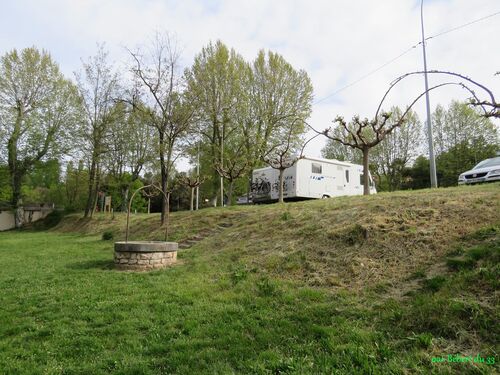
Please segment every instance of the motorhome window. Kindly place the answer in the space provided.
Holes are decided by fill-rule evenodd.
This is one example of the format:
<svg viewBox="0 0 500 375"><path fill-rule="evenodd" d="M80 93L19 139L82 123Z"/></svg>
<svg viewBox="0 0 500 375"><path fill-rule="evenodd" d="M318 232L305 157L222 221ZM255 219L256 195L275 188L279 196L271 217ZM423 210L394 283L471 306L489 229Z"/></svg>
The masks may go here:
<svg viewBox="0 0 500 375"><path fill-rule="evenodd" d="M349 170L346 170L345 173L346 178L346 182L349 183Z"/></svg>
<svg viewBox="0 0 500 375"><path fill-rule="evenodd" d="M360 185L364 185L364 174L360 174Z"/></svg>
<svg viewBox="0 0 500 375"><path fill-rule="evenodd" d="M321 174L322 172L322 166L321 164L313 163L312 162L312 167L311 171L312 173Z"/></svg>

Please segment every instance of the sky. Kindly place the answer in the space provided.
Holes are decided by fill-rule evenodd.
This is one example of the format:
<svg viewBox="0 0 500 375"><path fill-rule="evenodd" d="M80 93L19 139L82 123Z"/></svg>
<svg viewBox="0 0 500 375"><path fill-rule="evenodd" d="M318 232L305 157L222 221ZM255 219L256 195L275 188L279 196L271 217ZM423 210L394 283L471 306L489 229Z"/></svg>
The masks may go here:
<svg viewBox="0 0 500 375"><path fill-rule="evenodd" d="M422 46L413 47L421 40L420 0L267 0L242 1L238 0L182 0L17 0L2 2L0 17L0 56L11 50L34 46L48 50L67 78L74 78L74 72L81 68L81 61L96 53L98 43L105 43L112 61L122 68L130 61L126 47L133 49L149 42L157 31L174 34L182 49L182 64L189 68L195 55L211 41L219 40L234 49L250 62L261 49L278 52L297 69L304 69L310 76L314 89L314 101L310 124L318 130L323 130L333 125L332 121L338 114L348 119L357 114L363 117L372 118L381 98L393 80L404 73L423 69ZM500 69L500 49L497 44L500 33L500 2L496 0L425 0L424 5L425 37L433 36L487 16L493 16L428 40L426 44L428 68L459 72L485 85L500 97L500 75L494 76ZM385 109L394 105L405 106L425 89L422 75L402 81L387 99ZM430 95L431 110L438 104L446 106L453 100L465 100L469 95L462 89L454 87L435 90ZM307 146L306 156L319 156L326 140L317 138ZM421 100L414 107L421 119L425 120L425 101ZM444 81L441 77L429 76L430 87ZM179 167L183 169L188 167L184 160Z"/></svg>

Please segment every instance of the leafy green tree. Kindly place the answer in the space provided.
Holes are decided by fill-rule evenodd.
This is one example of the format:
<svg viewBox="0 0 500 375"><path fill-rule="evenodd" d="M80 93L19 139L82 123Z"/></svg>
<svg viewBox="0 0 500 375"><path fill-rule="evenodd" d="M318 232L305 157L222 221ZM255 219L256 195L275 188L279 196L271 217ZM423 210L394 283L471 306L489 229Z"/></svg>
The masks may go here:
<svg viewBox="0 0 500 375"><path fill-rule="evenodd" d="M64 182L64 187L65 205L67 210L73 210L77 211L84 210L88 196L88 184L87 184L89 177L88 175L89 171L85 168L84 163L81 159L75 169L73 162L71 161L67 164Z"/></svg>
<svg viewBox="0 0 500 375"><path fill-rule="evenodd" d="M133 106L123 101L116 104L116 119L110 124L109 131L109 150L104 156L104 165L108 173L121 192L122 196L120 199L121 205L117 206L113 199L113 206L117 209L123 212L127 211L131 185L139 178L141 173L146 166L151 163L156 153L154 128L150 126L148 122L149 118L143 110L139 109L139 103Z"/></svg>
<svg viewBox="0 0 500 375"><path fill-rule="evenodd" d="M247 118L244 122L243 133L246 140L246 155L251 162L250 171L265 159L272 161L269 157L274 149L274 162L279 154L283 156L278 158L284 159L291 151L296 149L296 143L305 129L305 122L309 117L311 113L313 93L313 88L310 78L304 70L297 70L280 55L270 51L266 54L262 49L253 63L251 73L247 79L250 83L249 94L249 107L247 111Z"/></svg>
<svg viewBox="0 0 500 375"><path fill-rule="evenodd" d="M9 176L9 170L7 165L4 165L0 164L0 207L3 206L7 205L7 202L10 202L12 194L11 186L9 182L10 181Z"/></svg>
<svg viewBox="0 0 500 375"><path fill-rule="evenodd" d="M495 156L499 146L490 144L486 140L476 139L473 145L468 144L468 142L463 142L454 146L437 156L436 160L436 164L439 171L439 177L440 186L453 186L457 184L459 174L471 169L480 161Z"/></svg>
<svg viewBox="0 0 500 375"><path fill-rule="evenodd" d="M447 186L456 185L459 174L471 168L480 161L493 156L500 148L500 141L497 127L487 118L483 116L478 108L472 108L466 103L452 101L447 110L439 105L433 113L433 134L435 134L434 145L435 143L437 170L443 178L439 181L441 186Z"/></svg>
<svg viewBox="0 0 500 375"><path fill-rule="evenodd" d="M40 161L36 162L31 170L26 176L21 190L24 198L25 202L36 203L50 203L58 205L64 205L64 190L61 182L61 168L59 160L55 159L44 161Z"/></svg>
<svg viewBox="0 0 500 375"><path fill-rule="evenodd" d="M419 155L415 160L411 168L406 168L403 172L403 176L402 189L422 189L430 187L430 166L429 159L422 155Z"/></svg>
<svg viewBox="0 0 500 375"><path fill-rule="evenodd" d="M211 178L213 201L217 201L217 192L223 193L223 185L219 185L219 175L221 181L229 176L224 171L224 155L229 148L224 146L231 143L233 138L242 136L238 132L241 108L246 105L247 92L248 88L243 86L243 76L249 67L242 57L233 50L224 45L220 40L214 44L210 43L197 55L191 68L185 71L187 86L187 94L192 105L196 110L196 116L198 131L204 141L208 142L209 148L204 150L206 156L211 159ZM232 185L233 178L229 184Z"/></svg>
<svg viewBox="0 0 500 375"><path fill-rule="evenodd" d="M31 170L35 163L48 157L56 157L65 151L71 143L71 131L79 121L79 102L76 89L72 83L64 78L57 65L46 51L40 51L32 46L21 51L13 50L0 58L0 132L6 139L6 149L2 150L7 156L12 193L11 202L15 208L20 206L22 182L27 173ZM22 225L22 213L17 209L16 222L16 228Z"/></svg>
<svg viewBox="0 0 500 375"><path fill-rule="evenodd" d="M409 166L410 161L419 154L422 136L422 126L417 114L413 111L409 111L406 116L405 120L401 126L397 127L389 134L377 146L373 148L371 165L374 172L378 177L379 181L386 185L384 190L394 191L401 188L402 184L402 174L404 169ZM393 114L389 122L401 117L403 113L399 107L394 107L389 111Z"/></svg>
<svg viewBox="0 0 500 375"><path fill-rule="evenodd" d="M51 159L46 161L39 161L35 163L31 171L28 175L26 179L26 184L32 187L42 187L49 188L50 186L59 184L61 181L61 167L59 159Z"/></svg>
<svg viewBox="0 0 500 375"><path fill-rule="evenodd" d="M128 210L129 199L125 199L122 189L123 179L128 177L129 181L128 187L132 195L135 190L136 190L145 185L140 179L136 179L132 180L129 175L126 173L119 178L118 180L116 176L109 174L104 176L101 187L105 194L111 196L111 203L114 211L123 210L124 205L126 207L125 211ZM138 211L139 212L147 212L147 201L143 195L144 194L136 194L131 206L132 212Z"/></svg>

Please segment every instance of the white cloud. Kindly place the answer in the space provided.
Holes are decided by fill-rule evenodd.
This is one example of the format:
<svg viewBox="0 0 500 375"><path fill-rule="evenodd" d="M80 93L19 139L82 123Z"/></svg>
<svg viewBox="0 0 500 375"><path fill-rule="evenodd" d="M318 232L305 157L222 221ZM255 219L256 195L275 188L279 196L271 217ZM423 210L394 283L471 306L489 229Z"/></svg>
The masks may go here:
<svg viewBox="0 0 500 375"><path fill-rule="evenodd" d="M354 81L393 58L420 40L420 2L412 0L360 1L309 1L305 0L247 1L222 0L218 1L104 0L55 1L21 0L4 4L0 18L0 53L33 45L49 50L68 76L80 68L80 60L94 53L96 42L106 42L115 62L127 60L123 46L133 47L148 40L157 29L175 33L183 48L183 60L186 66L190 65L195 54L211 40L220 39L248 59L253 59L259 49L271 49L280 53L296 67L305 69L312 78L316 99L321 99ZM428 41L428 67L457 71L472 77L500 94L500 78L492 75L499 70L500 50L495 44L495 37L500 34L500 15L488 19ZM355 114L371 117L381 97L391 81L402 73L422 68L422 51L417 47L386 67L349 88L314 106L311 122L317 129L324 129L338 113L348 118ZM425 17L426 35L430 36L500 10L500 6L497 0L435 0L425 2ZM391 95L388 105L404 105L423 90L423 77L406 81ZM431 93L431 105L442 104L447 105L453 98L464 99L468 95L456 88L451 90L441 90ZM310 154L319 155L323 142L317 141L307 148ZM424 119L425 109L423 101L416 106L419 116ZM439 81L436 77L430 77L431 85Z"/></svg>

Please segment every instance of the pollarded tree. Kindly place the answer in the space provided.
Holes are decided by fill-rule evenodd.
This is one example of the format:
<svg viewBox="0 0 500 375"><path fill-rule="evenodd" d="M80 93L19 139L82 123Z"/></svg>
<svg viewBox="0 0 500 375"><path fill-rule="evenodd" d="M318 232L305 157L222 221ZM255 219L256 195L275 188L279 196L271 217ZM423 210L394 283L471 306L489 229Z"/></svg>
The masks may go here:
<svg viewBox="0 0 500 375"><path fill-rule="evenodd" d="M190 190L190 211L194 211L194 197L195 189L200 186L203 182L204 180L205 179L192 173L187 173L181 172L177 177L178 182L182 185L188 187Z"/></svg>
<svg viewBox="0 0 500 375"><path fill-rule="evenodd" d="M279 171L278 190L279 193L278 198L279 203L284 203L284 171L288 168L292 167L302 155L302 151L305 145L302 142L301 136L304 132L305 125L303 120L299 118L294 119L290 119L280 126L273 134L270 140L268 148L266 149L262 160L270 166L270 167Z"/></svg>
<svg viewBox="0 0 500 375"><path fill-rule="evenodd" d="M346 146L338 142L328 139L324 147L321 151L321 153L324 158L331 159L359 164L363 163L362 162L362 153L359 149ZM340 127L336 127L331 130L332 135L336 137L342 137L342 130Z"/></svg>
<svg viewBox="0 0 500 375"><path fill-rule="evenodd" d="M354 116L351 122L347 123L342 116L337 116L334 121L340 129L338 132L332 132L331 127L322 132L326 137L345 146L360 150L363 155L363 175L364 195L370 195L369 176L369 154L372 148L376 146L381 142L396 129L401 127L405 123L407 115L411 112L411 109L416 102L428 92L444 86L455 85L463 87L473 94L472 90L462 83L450 82L441 83L430 88L416 97L401 115L388 112L384 112L381 108L385 100L394 87L404 78L413 74L419 74L422 72L416 72L403 75L391 83L379 104L374 117L371 121L367 118L361 119L358 115ZM315 129L310 127L318 133Z"/></svg>
<svg viewBox="0 0 500 375"><path fill-rule="evenodd" d="M22 181L26 174L36 162L48 157L56 157L67 151L73 138L70 131L75 128L80 116L78 95L75 86L62 75L57 65L46 51L40 51L33 47L20 51L14 50L1 57L0 64L0 132L6 141L6 148L0 151L7 153L7 158L12 191L11 203L16 208L20 207ZM18 208L16 216L16 227L20 227L22 223L22 211Z"/></svg>
<svg viewBox="0 0 500 375"><path fill-rule="evenodd" d="M235 134L229 141L224 144L224 156L222 160L216 160L215 168L220 176L227 180L229 184L228 191L228 205L232 205L234 188L235 181L246 174L252 162L247 157L245 153L245 140L241 134Z"/></svg>
<svg viewBox="0 0 500 375"><path fill-rule="evenodd" d="M391 113L383 112L372 120L366 118L361 120L359 116L354 116L351 122L347 123L342 116L337 116L334 122L337 123L340 130L333 134L331 128L324 130L323 134L328 138L345 146L360 150L363 156L363 189L364 195L370 195L369 170L369 154L371 150L385 139L387 135L391 134L394 130L400 127L404 124L406 115L410 112L410 106L398 118Z"/></svg>
<svg viewBox="0 0 500 375"><path fill-rule="evenodd" d="M418 155L420 150L420 142L422 127L417 115L414 111L410 111L406 116L406 120L400 127L396 128L381 141L372 151L372 157L370 163L370 170L377 175L383 191L400 189L403 176L404 169L408 164L410 160ZM362 164L363 160L363 153L361 149L348 146L333 140L329 139L322 151L323 157ZM401 117L403 111L398 107L393 107L391 110L392 115L389 123ZM330 134L332 138L343 138L343 127L335 127Z"/></svg>

